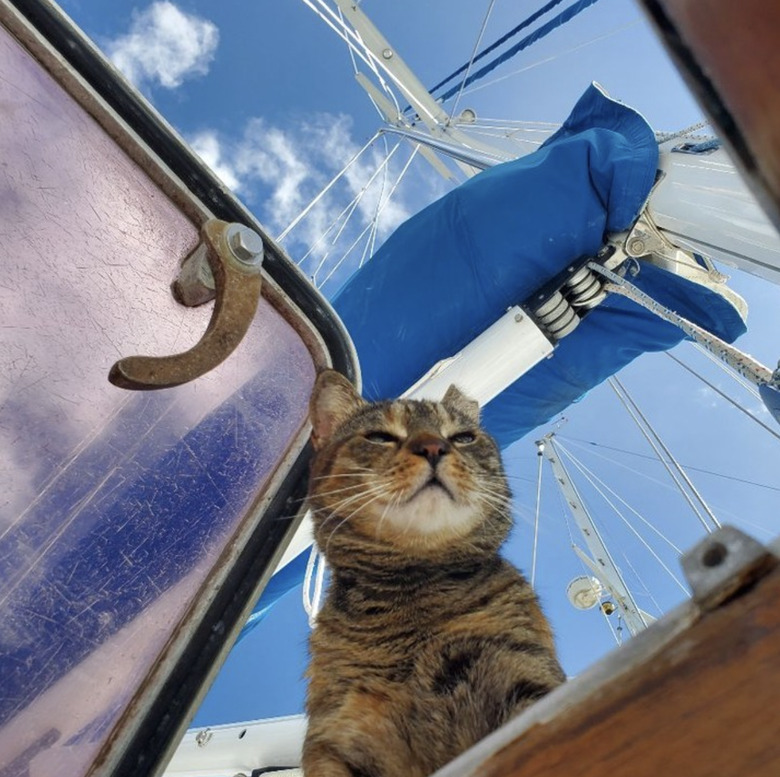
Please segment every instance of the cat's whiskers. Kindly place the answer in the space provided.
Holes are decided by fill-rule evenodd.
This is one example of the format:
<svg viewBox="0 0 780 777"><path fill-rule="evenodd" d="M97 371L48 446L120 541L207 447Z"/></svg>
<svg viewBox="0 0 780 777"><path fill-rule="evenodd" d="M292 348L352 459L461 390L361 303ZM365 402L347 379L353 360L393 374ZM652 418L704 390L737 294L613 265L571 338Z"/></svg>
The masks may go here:
<svg viewBox="0 0 780 777"><path fill-rule="evenodd" d="M329 535L323 553L327 559L329 545L335 533L357 513L384 495L382 493L378 493L361 505L360 505L353 511L339 522Z"/></svg>
<svg viewBox="0 0 780 777"><path fill-rule="evenodd" d="M371 484L367 484L364 482L353 484L339 488L335 488L327 491L314 490L314 495L319 498L323 498L342 493L350 493L359 491L362 492L368 487L374 486Z"/></svg>
<svg viewBox="0 0 780 777"><path fill-rule="evenodd" d="M364 467L359 469L353 467L352 471L335 473L326 473L326 474L310 478L310 482L312 483L324 480L331 480L341 478L353 477L354 478L363 478L374 473L374 470L368 467Z"/></svg>
<svg viewBox="0 0 780 777"><path fill-rule="evenodd" d="M375 537L378 540L380 536L381 528L383 522L391 508L395 509L400 505L403 494L403 489L398 488L391 497L384 509L376 527Z"/></svg>
<svg viewBox="0 0 780 777"><path fill-rule="evenodd" d="M382 482L374 484L368 488L361 488L357 493L340 500L334 505L330 506L327 517L323 520L322 527L334 517L339 517L342 510L363 497L376 495L376 498L381 497L387 486ZM350 513L350 517L356 512L363 508L359 505L356 511Z"/></svg>

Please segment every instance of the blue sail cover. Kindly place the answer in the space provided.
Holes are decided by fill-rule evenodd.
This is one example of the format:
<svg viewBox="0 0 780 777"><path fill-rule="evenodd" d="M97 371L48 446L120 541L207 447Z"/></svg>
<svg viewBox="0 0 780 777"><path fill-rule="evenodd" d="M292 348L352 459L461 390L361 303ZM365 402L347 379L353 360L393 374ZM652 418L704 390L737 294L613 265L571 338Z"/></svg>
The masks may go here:
<svg viewBox="0 0 780 777"><path fill-rule="evenodd" d="M495 321L511 306L520 303L579 257L597 254L608 233L627 229L636 218L654 182L658 160L657 144L651 128L637 112L608 98L597 86L589 87L563 126L536 153L482 172L405 222L339 292L333 303L355 342L360 362L367 399L396 397L416 382L435 362L455 354ZM575 331L560 342L552 359L542 361L484 408L483 422L503 448L548 420L644 352L669 349L683 339L682 332L628 300L610 297L584 319ZM663 304L730 342L746 330L743 321L731 305L710 290L644 263L633 283Z"/></svg>
<svg viewBox="0 0 780 777"><path fill-rule="evenodd" d="M441 359L454 355L501 316L581 256L595 255L604 244L606 233L628 229L638 214L655 180L659 154L653 131L637 112L609 98L595 85L586 91L561 129L533 154L486 170L418 213L395 231L366 265L351 277L333 303L354 341L362 368L364 395L371 400L399 396ZM557 347L552 358L538 364L482 409L483 423L503 448L550 419L644 352L670 349L684 338L682 332L625 298L612 295L594 310ZM661 303L730 342L746 330L740 315L722 297L696 284L645 263L632 282ZM279 572L276 586L261 597L248 628L256 624L273 601L300 581L302 563Z"/></svg>

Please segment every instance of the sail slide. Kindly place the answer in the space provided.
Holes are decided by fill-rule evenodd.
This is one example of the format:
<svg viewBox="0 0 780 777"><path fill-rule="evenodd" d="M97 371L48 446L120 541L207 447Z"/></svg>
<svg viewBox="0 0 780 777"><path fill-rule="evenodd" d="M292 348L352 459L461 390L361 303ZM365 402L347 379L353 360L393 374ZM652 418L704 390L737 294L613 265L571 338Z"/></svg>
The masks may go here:
<svg viewBox="0 0 780 777"><path fill-rule="evenodd" d="M456 353L499 318L511 306L524 303L532 293L580 257L597 255L609 234L629 229L643 206L656 178L659 152L653 130L635 110L613 100L593 84L581 98L564 124L537 152L483 171L399 226L365 266L355 273L337 295L333 304L356 344L362 371L365 396L371 399L400 395L435 363ZM629 301L613 294L588 314L574 332L560 341L553 357L539 363L484 407L484 424L504 447L553 417L642 353L670 349L684 338L683 332ZM730 343L745 331L745 324L735 307L715 291L643 261L632 283L664 305Z"/></svg>

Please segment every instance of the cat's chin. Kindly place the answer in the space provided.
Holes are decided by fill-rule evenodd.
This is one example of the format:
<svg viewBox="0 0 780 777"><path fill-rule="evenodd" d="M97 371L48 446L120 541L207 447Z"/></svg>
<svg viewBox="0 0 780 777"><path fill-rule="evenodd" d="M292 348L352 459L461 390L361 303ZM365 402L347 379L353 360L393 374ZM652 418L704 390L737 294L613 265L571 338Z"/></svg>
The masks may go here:
<svg viewBox="0 0 780 777"><path fill-rule="evenodd" d="M482 519L478 510L471 504L456 504L445 486L432 483L427 485L406 503L386 510L377 524L377 528L381 538L403 547L428 546L439 546L468 535Z"/></svg>

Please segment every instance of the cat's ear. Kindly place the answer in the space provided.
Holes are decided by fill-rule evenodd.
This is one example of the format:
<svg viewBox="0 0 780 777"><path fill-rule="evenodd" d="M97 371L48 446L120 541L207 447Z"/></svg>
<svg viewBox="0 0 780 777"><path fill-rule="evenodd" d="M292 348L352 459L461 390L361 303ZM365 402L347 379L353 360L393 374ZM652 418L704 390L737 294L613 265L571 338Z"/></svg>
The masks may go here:
<svg viewBox="0 0 780 777"><path fill-rule="evenodd" d="M480 421L480 410L478 402L467 397L452 383L447 390L442 400L441 404L450 411L464 416L477 427Z"/></svg>
<svg viewBox="0 0 780 777"><path fill-rule="evenodd" d="M339 373L333 370L325 370L319 374L315 382L310 403L310 420L313 428L312 441L315 450L319 450L342 424L359 409L367 404L355 390L349 380Z"/></svg>

